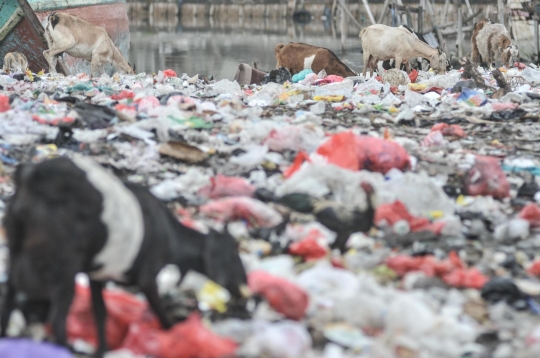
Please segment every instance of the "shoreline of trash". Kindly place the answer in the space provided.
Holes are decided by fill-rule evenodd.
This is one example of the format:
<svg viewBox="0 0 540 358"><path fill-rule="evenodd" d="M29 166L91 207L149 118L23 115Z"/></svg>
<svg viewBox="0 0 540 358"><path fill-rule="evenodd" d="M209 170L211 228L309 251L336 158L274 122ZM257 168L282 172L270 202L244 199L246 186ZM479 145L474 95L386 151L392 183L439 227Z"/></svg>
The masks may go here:
<svg viewBox="0 0 540 358"><path fill-rule="evenodd" d="M228 80L213 81L168 70L154 74L103 76L91 79L88 75L24 74L0 75L1 212L14 191L10 176L18 163L82 152L129 182L145 185L174 212L183 224L202 231L227 225L230 233L238 240L250 287L260 298L249 319L237 318L226 309L227 292L203 278L194 276L179 288L174 285L179 273L168 267L159 277L160 293L170 301L170 310L185 318L195 307L201 312L166 332L143 320L149 307L115 287L106 294L106 303L118 306L119 312L109 310L109 326L116 327L113 348L129 349L110 353L107 358L152 355L167 357L188 357L182 351L187 345L211 358L225 355L287 357L535 357L540 351L540 269L536 251L540 246L540 150L536 143L540 135L540 69L520 64L518 68L500 70L509 88L497 99L492 98L500 88L492 73L476 67L476 78L461 78L465 68L442 75L422 71L409 74L394 69L376 78L330 76L306 73L300 81L243 86ZM95 343L94 328L84 324L91 310L81 283L68 323L69 340ZM365 234L355 225L368 219L371 197L361 184L368 183L375 190L376 204L372 215L373 227ZM348 253L341 255L330 247L337 236L350 234ZM7 254L4 246L0 272L5 283ZM122 304L138 313L127 318L121 313ZM191 330L203 333L204 341L185 333ZM19 317L11 331L24 331Z"/></svg>

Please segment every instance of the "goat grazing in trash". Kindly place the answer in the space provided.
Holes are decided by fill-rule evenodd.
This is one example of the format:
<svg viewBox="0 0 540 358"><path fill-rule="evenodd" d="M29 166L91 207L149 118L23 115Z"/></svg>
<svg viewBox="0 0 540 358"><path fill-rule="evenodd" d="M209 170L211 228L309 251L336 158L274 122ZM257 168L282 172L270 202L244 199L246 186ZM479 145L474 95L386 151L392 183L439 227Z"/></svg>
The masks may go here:
<svg viewBox="0 0 540 358"><path fill-rule="evenodd" d="M485 63L489 67L493 67L496 60L500 59L503 65L508 68L513 67L514 63L519 61L519 51L517 46L513 45L510 35L503 24L493 24L489 19L484 19L475 24L471 38L472 46L472 62L478 65Z"/></svg>
<svg viewBox="0 0 540 358"><path fill-rule="evenodd" d="M237 307L243 307L248 294L246 273L239 255L237 241L226 231L222 234L214 230L204 234L183 225L146 188L123 182L91 159L77 155L70 159L61 157L34 164L19 165L14 176L16 191L6 211L4 222L10 253L10 273L8 281L8 291L1 314L0 327L1 335L5 336L9 318L15 304L15 293L22 292L41 306L50 301L49 319L57 342L66 346L66 320L74 294L76 273L88 273L99 344L96 356L101 357L107 349L105 326L106 312L102 292L105 282L111 281L140 288L164 328L170 328L172 324L159 297L156 280L159 271L168 264L178 265L183 278L190 269L202 273L229 291ZM35 276L41 288L29 287L26 278Z"/></svg>
<svg viewBox="0 0 540 358"><path fill-rule="evenodd" d="M4 59L3 70L5 73L14 72L25 72L28 66L28 61L24 54L17 52L10 52L5 55Z"/></svg>
<svg viewBox="0 0 540 358"><path fill-rule="evenodd" d="M447 65L446 56L439 48L433 48L420 40L406 29L402 28L389 27L381 24L376 24L363 29L360 33L363 51L364 65L363 75L365 76L369 68L373 74L373 67L379 61L394 59L396 69L400 68L401 64L405 64L408 73L410 73L410 59L419 57L429 59L431 67L436 71L440 73L445 73Z"/></svg>
<svg viewBox="0 0 540 358"><path fill-rule="evenodd" d="M62 13L52 13L46 18L45 29L45 36L49 47L50 48L42 53L49 64L51 74L56 72L57 56L65 52L71 56L78 58L83 58L91 63L91 75L103 73L103 68L106 63L111 63L120 74L133 74L134 70L124 58L106 31L101 27L92 24L74 15Z"/></svg>
<svg viewBox="0 0 540 358"><path fill-rule="evenodd" d="M324 69L328 75L337 75L343 77L355 76L358 75L346 65L331 51L325 48L313 46L308 44L292 42L286 45L282 44L275 45L275 55L277 62L276 68L284 67L293 75L305 69L311 69L316 73Z"/></svg>

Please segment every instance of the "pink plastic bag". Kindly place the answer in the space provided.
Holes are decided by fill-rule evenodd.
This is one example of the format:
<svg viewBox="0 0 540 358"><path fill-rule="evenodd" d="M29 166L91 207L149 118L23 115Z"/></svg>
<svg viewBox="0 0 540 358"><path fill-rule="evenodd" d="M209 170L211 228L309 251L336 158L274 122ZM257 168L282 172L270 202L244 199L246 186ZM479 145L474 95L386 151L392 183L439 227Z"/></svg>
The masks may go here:
<svg viewBox="0 0 540 358"><path fill-rule="evenodd" d="M431 128L431 132L435 131L439 131L441 132L443 136L462 138L466 137L467 135L463 129L458 125L449 125L445 123L438 123Z"/></svg>
<svg viewBox="0 0 540 358"><path fill-rule="evenodd" d="M221 221L245 220L253 226L264 227L273 227L281 223L282 219L281 215L274 209L262 202L248 197L231 197L218 200L205 204L199 208L200 212Z"/></svg>
<svg viewBox="0 0 540 358"><path fill-rule="evenodd" d="M499 164L498 160L496 158L484 156L476 156L476 163L467 173L464 180L464 187L467 194L473 196L479 195L490 196L496 199L502 199L510 196L510 185L507 180L506 176Z"/></svg>
<svg viewBox="0 0 540 358"><path fill-rule="evenodd" d="M204 197L212 199L216 199L233 196L245 196L252 197L255 190L255 187L250 184L246 179L238 177L231 177L218 174L216 177L211 178L211 184L199 190L198 194Z"/></svg>
<svg viewBox="0 0 540 358"><path fill-rule="evenodd" d="M251 291L255 294L261 294L275 310L290 319L299 320L304 317L308 304L309 298L306 292L298 286L284 279L272 275L263 271L253 271L248 276L248 285Z"/></svg>
<svg viewBox="0 0 540 358"><path fill-rule="evenodd" d="M9 97L4 95L0 95L0 113L10 110Z"/></svg>
<svg viewBox="0 0 540 358"><path fill-rule="evenodd" d="M529 221L531 227L540 227L540 207L534 203L530 203L524 207L520 212L519 217L525 220Z"/></svg>

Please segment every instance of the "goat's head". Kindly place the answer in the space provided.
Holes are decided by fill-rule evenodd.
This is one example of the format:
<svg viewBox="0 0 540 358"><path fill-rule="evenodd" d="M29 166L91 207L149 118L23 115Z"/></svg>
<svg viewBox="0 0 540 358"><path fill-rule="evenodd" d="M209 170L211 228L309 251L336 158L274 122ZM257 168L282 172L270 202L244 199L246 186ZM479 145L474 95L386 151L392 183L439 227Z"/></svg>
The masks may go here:
<svg viewBox="0 0 540 358"><path fill-rule="evenodd" d="M446 53L442 52L440 48L437 48L437 53L433 54L430 59L430 64L431 66L436 72L444 74L446 71L448 63L447 62Z"/></svg>
<svg viewBox="0 0 540 358"><path fill-rule="evenodd" d="M136 64L134 63L132 67L132 65L128 63L128 68L130 69L125 72L128 74L136 74Z"/></svg>
<svg viewBox="0 0 540 358"><path fill-rule="evenodd" d="M502 53L502 57L503 65L509 68L514 66L515 63L520 61L519 52L518 48L514 45L510 45L504 49Z"/></svg>

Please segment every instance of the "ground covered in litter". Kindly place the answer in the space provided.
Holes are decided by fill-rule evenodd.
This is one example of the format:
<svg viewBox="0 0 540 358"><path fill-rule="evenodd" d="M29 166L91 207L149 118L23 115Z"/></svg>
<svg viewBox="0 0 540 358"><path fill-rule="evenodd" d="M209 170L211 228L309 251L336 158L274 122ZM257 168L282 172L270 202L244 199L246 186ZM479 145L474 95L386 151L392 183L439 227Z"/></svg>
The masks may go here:
<svg viewBox="0 0 540 358"><path fill-rule="evenodd" d="M0 202L2 211L14 192L11 177L18 163L80 153L91 157L127 181L142 184L169 206L181 222L202 231L224 225L236 237L254 297L248 305L248 315L227 309L228 292L200 275L188 274L181 287L175 286L180 273L167 266L158 277L161 295L179 322L171 331L162 331L141 296L114 288L107 290L109 357L317 357L334 358L357 357L537 357L540 353L540 261L537 257L540 246L540 144L540 69L520 65L516 68L491 72L470 67L444 74L390 71L377 78L345 78L307 73L291 82L244 86L228 80L210 81L167 70L158 73L94 78L85 75L27 74L0 75ZM95 340L88 289L81 278L68 321L69 338L78 350L91 352ZM52 345L0 340L0 353L27 348L42 357L71 357L70 353ZM14 318L9 330L13 336L27 333L20 318ZM7 250L3 247L0 274L2 283L6 280Z"/></svg>

